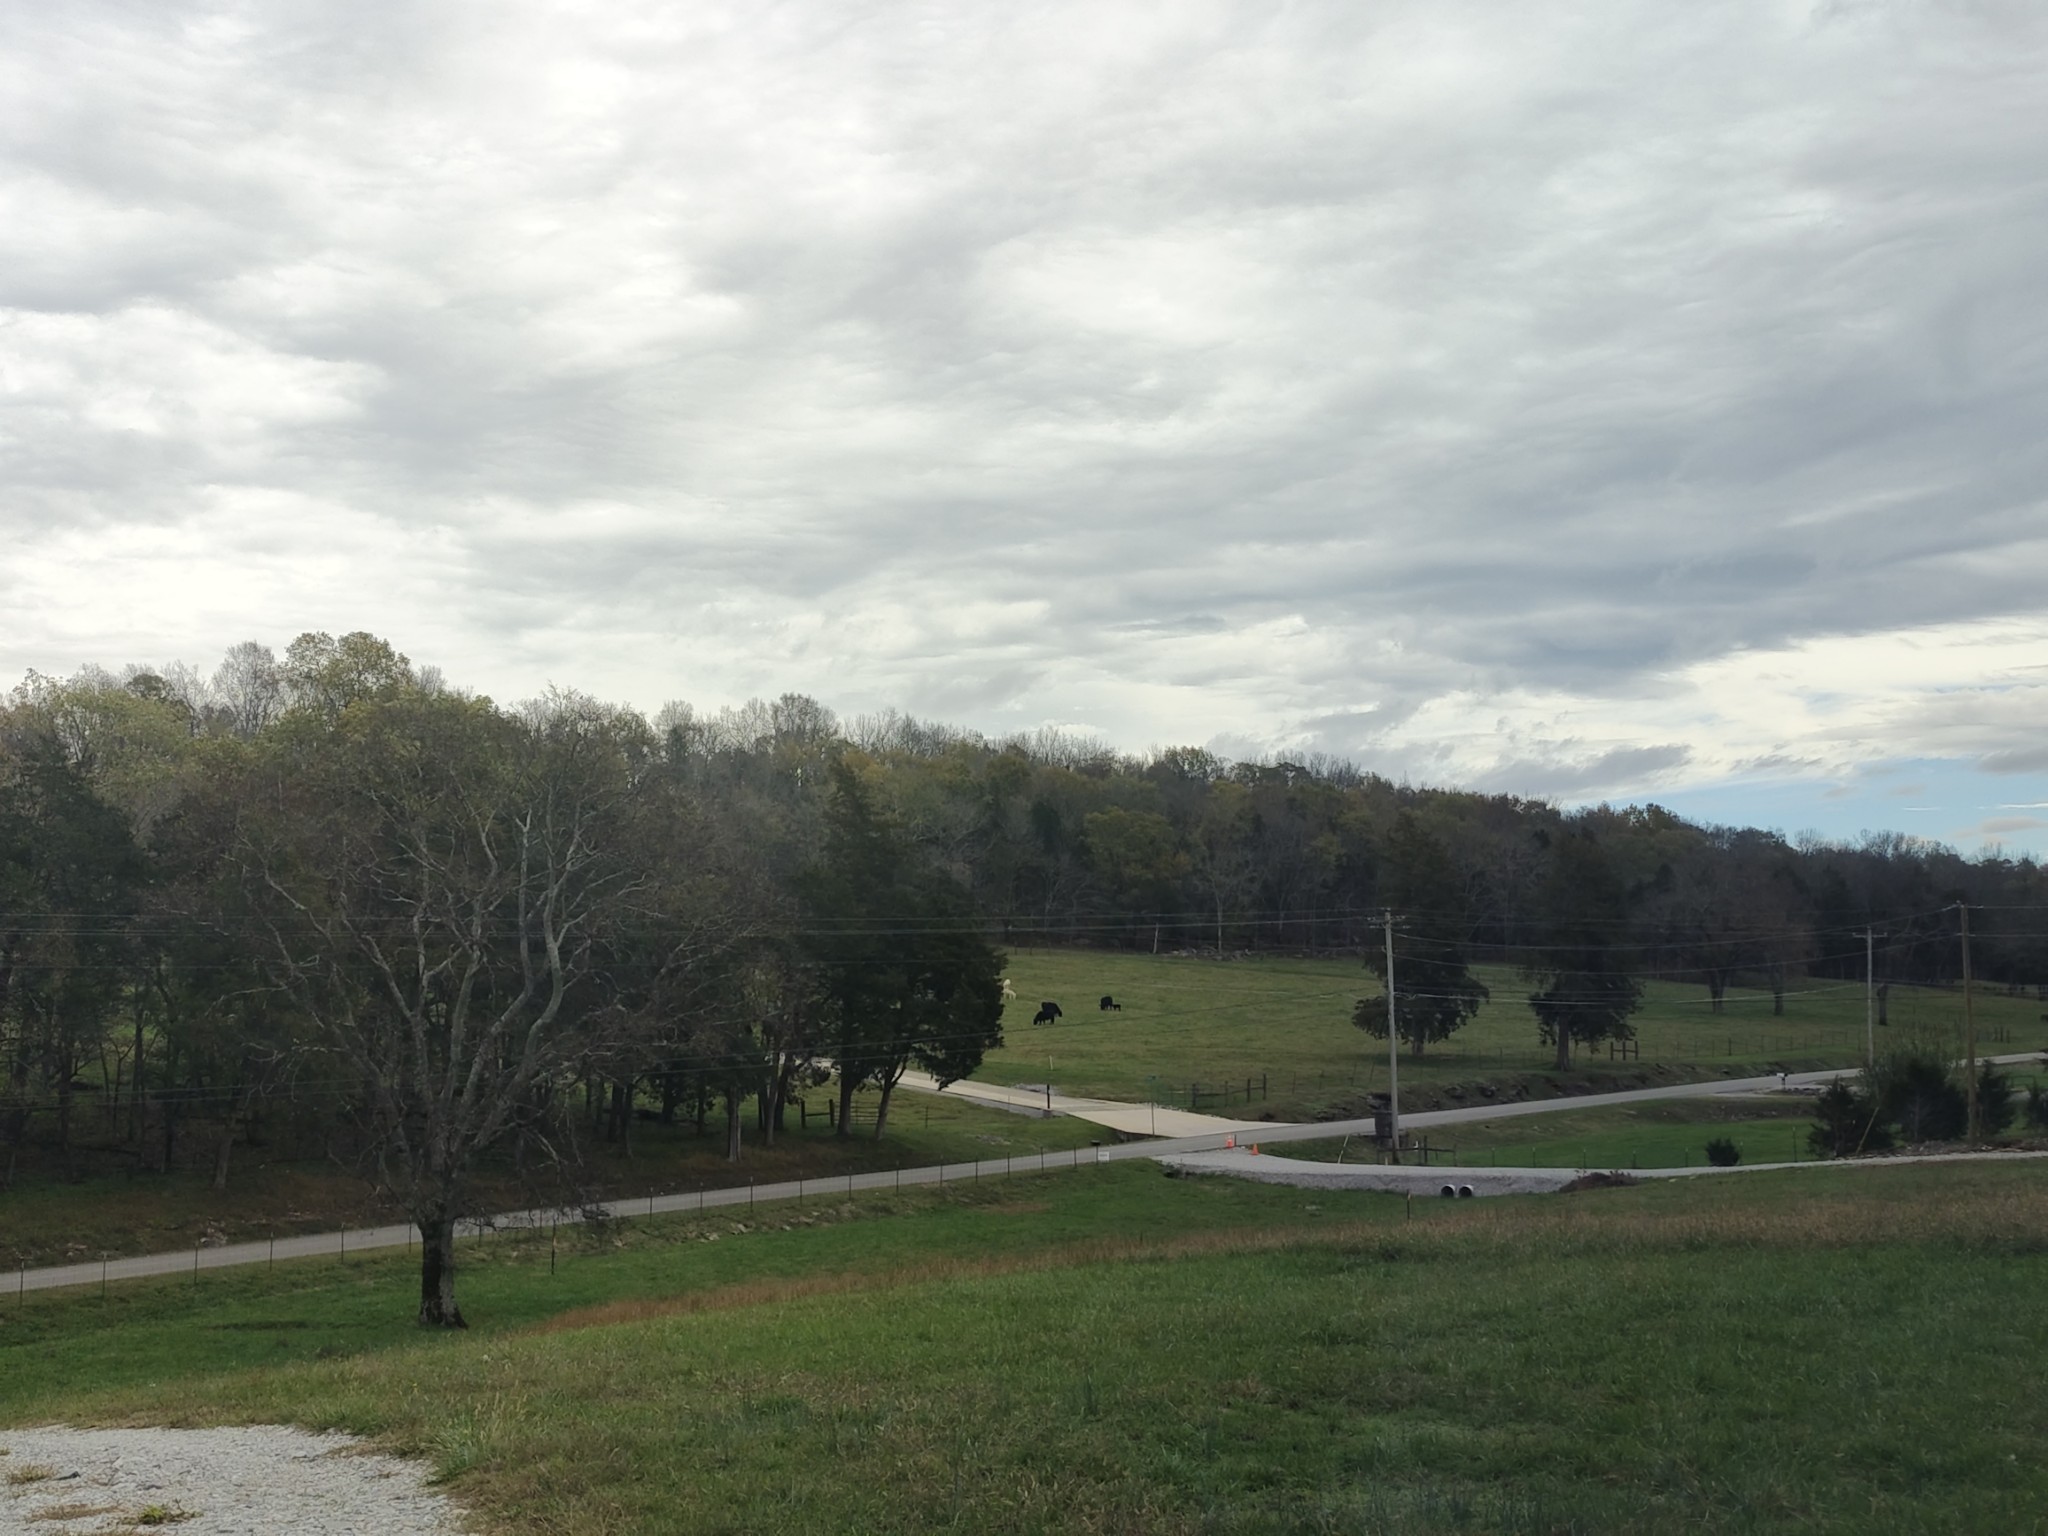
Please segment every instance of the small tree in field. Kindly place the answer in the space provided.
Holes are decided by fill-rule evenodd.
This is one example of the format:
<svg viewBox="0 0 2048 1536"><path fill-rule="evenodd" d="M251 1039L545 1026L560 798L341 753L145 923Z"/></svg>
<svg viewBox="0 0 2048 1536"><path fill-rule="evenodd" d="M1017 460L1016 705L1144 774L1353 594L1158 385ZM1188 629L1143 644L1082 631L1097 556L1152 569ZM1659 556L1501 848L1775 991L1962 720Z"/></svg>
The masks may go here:
<svg viewBox="0 0 2048 1536"><path fill-rule="evenodd" d="M1634 1037L1630 1018L1641 1000L1642 986L1625 968L1626 891L1607 857L1589 832L1574 829L1556 839L1544 891L1546 939L1523 969L1524 976L1543 985L1527 999L1538 1021L1540 1039L1554 1046L1556 1070L1569 1070L1572 1045Z"/></svg>
<svg viewBox="0 0 2048 1536"><path fill-rule="evenodd" d="M1491 994L1470 972L1466 951L1462 899L1446 848L1409 813L1402 813L1390 834L1384 863L1384 889L1391 907L1401 915L1396 932L1396 1015L1401 1038L1419 1058L1427 1044L1443 1041L1473 1018ZM1378 1040L1388 1038L1387 996L1359 998L1352 1013L1352 1024ZM1365 966L1385 984L1387 964L1383 945L1367 945Z"/></svg>
<svg viewBox="0 0 2048 1536"><path fill-rule="evenodd" d="M1891 1131L1880 1115L1878 1103L1868 1091L1860 1091L1846 1079L1837 1079L1826 1087L1815 1101L1816 1122L1808 1134L1808 1146L1815 1154L1826 1157L1851 1156L1864 1151L1883 1151L1894 1145Z"/></svg>

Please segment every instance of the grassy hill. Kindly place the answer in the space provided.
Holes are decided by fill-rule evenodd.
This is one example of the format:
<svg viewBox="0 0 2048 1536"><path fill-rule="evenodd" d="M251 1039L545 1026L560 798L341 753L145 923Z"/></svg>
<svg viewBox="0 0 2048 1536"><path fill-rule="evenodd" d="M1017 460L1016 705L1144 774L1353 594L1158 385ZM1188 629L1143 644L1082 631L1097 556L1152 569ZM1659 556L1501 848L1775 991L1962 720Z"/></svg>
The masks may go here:
<svg viewBox="0 0 2048 1536"><path fill-rule="evenodd" d="M365 1179L317 1158L273 1159L258 1147L242 1151L227 1190L217 1192L204 1172L185 1169L168 1176L128 1171L69 1183L53 1176L25 1177L0 1194L0 1270L229 1243L401 1221L404 1215ZM586 1147L586 1175L593 1197L620 1201L643 1195L883 1170L1085 1147L1104 1133L1086 1122L1023 1115L923 1094L900 1097L884 1139L873 1139L871 1107L850 1140L839 1141L815 1104L806 1122L792 1111L789 1128L773 1147L758 1146L750 1120L741 1163L725 1161L721 1120L715 1115L705 1136L687 1125L638 1124L628 1148L598 1143ZM558 1185L521 1181L500 1163L487 1168L481 1196L487 1210L523 1209L559 1197Z"/></svg>
<svg viewBox="0 0 2048 1536"><path fill-rule="evenodd" d="M111 1296L34 1297L0 1315L0 1422L276 1420L355 1430L433 1459L454 1490L499 1529L565 1534L760 1530L1277 1532L1940 1531L2024 1530L2048 1504L2048 1408L2033 1377L2048 1340L2038 1303L2048 1183L2035 1167L1966 1165L1759 1175L1559 1196L1436 1204L1165 1178L1126 1165L735 1221L673 1220L599 1235L550 1275L545 1244L483 1249L463 1280L475 1332L422 1339L403 1324L408 1277L396 1260L121 1288Z"/></svg>
<svg viewBox="0 0 2048 1536"><path fill-rule="evenodd" d="M1232 960L1068 950L1013 950L1007 970L1020 999L1006 1008L1004 1049L991 1054L977 1078L995 1083L1052 1083L1062 1092L1188 1106L1197 1087L1209 1106L1242 1112L1249 1081L1253 1113L1268 1109L1277 1119L1309 1119L1386 1087L1386 1046L1349 1025L1353 1002L1379 985L1354 961L1288 958ZM1641 1053L1630 1060L1590 1052L1576 1058L1572 1078L1588 1086L1622 1086L1656 1072L1695 1077L1855 1064L1864 1051L1864 994L1861 985L1807 981L1787 994L1783 1016L1774 1015L1769 992L1730 990L1721 1015L1709 1011L1704 987L1652 980L1636 1018ZM1404 1092L1482 1080L1527 1086L1534 1097L1552 1094L1552 1051L1540 1043L1525 997L1532 987L1507 967L1479 967L1492 999L1466 1028L1418 1061L1404 1054L1401 1069ZM1987 1053L2048 1048L2041 1002L1980 989L1977 1004L1980 1049ZM1961 992L1894 988L1885 1039L1912 1029L1961 1037ZM1034 1028L1028 1021L1042 998L1059 1001L1065 1016L1055 1025ZM1120 1012L1100 1012L1097 1000L1107 993L1123 1005Z"/></svg>

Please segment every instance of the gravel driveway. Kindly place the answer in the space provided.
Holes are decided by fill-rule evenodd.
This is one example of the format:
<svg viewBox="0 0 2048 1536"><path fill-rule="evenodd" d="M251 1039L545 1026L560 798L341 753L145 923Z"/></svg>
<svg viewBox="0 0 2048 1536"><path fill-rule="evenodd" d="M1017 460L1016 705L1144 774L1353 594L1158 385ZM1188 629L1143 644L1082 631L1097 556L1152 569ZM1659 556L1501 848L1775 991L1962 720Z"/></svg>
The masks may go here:
<svg viewBox="0 0 2048 1536"><path fill-rule="evenodd" d="M447 1536L464 1530L457 1505L424 1487L426 1469L420 1464L360 1452L351 1437L272 1426L199 1429L80 1429L53 1426L0 1432L0 1536L58 1536L161 1529L187 1536Z"/></svg>

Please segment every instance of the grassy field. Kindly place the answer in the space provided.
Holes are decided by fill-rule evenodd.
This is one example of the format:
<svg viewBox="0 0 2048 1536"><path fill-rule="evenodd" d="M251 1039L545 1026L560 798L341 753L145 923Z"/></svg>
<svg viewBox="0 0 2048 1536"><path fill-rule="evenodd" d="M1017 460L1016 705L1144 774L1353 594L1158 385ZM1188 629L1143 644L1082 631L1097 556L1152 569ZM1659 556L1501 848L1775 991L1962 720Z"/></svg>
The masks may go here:
<svg viewBox="0 0 2048 1536"><path fill-rule="evenodd" d="M1251 1111L1286 1120L1324 1117L1386 1087L1386 1046L1349 1025L1352 1003L1378 985L1354 960L1233 960L1065 950L1012 951L1008 972L1020 999L1006 1010L1006 1043L975 1076L998 1084L1051 1082L1062 1092L1187 1106L1197 1084L1210 1095L1201 1106L1243 1112L1248 1079ZM1709 1013L1703 987L1651 981L1636 1019L1641 1056L1624 1062L1596 1052L1575 1059L1573 1082L1590 1087L1855 1064L1865 1049L1862 986L1811 982L1787 995L1784 1016L1773 1016L1769 992L1730 991L1722 1015ZM1403 1056L1404 1104L1431 1108L1431 1090L1478 1079L1525 1085L1535 1097L1553 1093L1552 1053L1540 1043L1525 998L1531 986L1505 967L1481 967L1493 998L1466 1028L1419 1061ZM2048 1027L2039 1001L1980 991L1977 1002L1980 1049L1988 1054L2048 1048ZM1895 987L1885 1039L1904 1030L1961 1032L1961 993ZM1040 999L1059 1000L1065 1016L1053 1026L1028 1023ZM1123 1011L1102 1013L1096 1000L1113 994Z"/></svg>
<svg viewBox="0 0 2048 1536"><path fill-rule="evenodd" d="M1363 1112L1367 1095L1385 1088L1386 1048L1348 1025L1351 1001L1373 982L1352 962L1287 959L1229 961L1063 950L1013 952L1008 970L1021 999L1008 1010L1007 1041L976 1076L995 1083L1052 1083L1063 1092L1186 1105L1197 1087L1203 1109L1302 1120ZM1494 998L1470 1027L1420 1060L1402 1059L1403 1104L1410 1112L1477 1101L1469 1089L1483 1082L1503 1098L1606 1089L1767 1070L1845 1064L1861 1055L1862 990L1823 985L1791 993L1784 1018L1772 1017L1768 994L1732 993L1723 1016L1706 1013L1702 988L1652 983L1638 1019L1643 1051L1636 1061L1582 1055L1568 1076L1554 1073L1521 998L1528 988L1506 969L1483 971ZM363 1181L321 1162L275 1162L249 1148L238 1150L228 1191L215 1194L205 1173L104 1174L73 1184L27 1172L0 1199L0 1268L239 1241L397 1219ZM591 1187L606 1198L953 1160L1082 1145L1104 1133L1080 1122L1032 1120L946 1101L902 1096L887 1140L838 1143L817 1116L768 1150L749 1142L741 1165L726 1164L719 1135L637 1123L630 1152L591 1147ZM2048 1046L2036 1001L1985 994L1979 1001L1980 1034L1988 1051ZM1891 1007L1900 1032L1953 1024L1961 1009L1958 994L1899 989ZM493 1209L537 1203L538 1194L506 1178L487 1192ZM1061 999L1067 1017L1048 1029L1028 1024L1037 999ZM1123 1011L1100 1013L1093 1003L1104 992L1117 996ZM1647 1149L1614 1148L1620 1167ZM1572 1142L1576 1133L1561 1130L1540 1139ZM1461 1132L1464 1147L1487 1145Z"/></svg>
<svg viewBox="0 0 2048 1536"><path fill-rule="evenodd" d="M543 1251L507 1247L464 1275L468 1306L485 1325L465 1336L420 1338L402 1324L407 1277L397 1263L208 1279L199 1297L172 1284L123 1288L111 1297L32 1298L0 1324L0 1421L287 1422L354 1430L432 1459L454 1492L499 1529L581 1534L756 1530L1292 1532L2006 1531L2031 1528L2048 1501L2048 1406L2034 1380L2048 1337L2037 1302L2048 1221L2048 1179L2016 1165L1772 1174L1563 1196L1420 1205L1237 1185L1123 1166L882 1200L806 1224L673 1222L606 1237L549 1276Z"/></svg>
<svg viewBox="0 0 2048 1536"><path fill-rule="evenodd" d="M1804 1142L1812 1120L1812 1100L1800 1096L1746 1095L1574 1109L1414 1132L1428 1141L1430 1161L1475 1166L1575 1167L1613 1169L1703 1166L1707 1140L1724 1136L1734 1141L1749 1163L1812 1160ZM1282 1156L1334 1161L1372 1160L1369 1141L1356 1139L1279 1143L1267 1149Z"/></svg>
<svg viewBox="0 0 2048 1536"><path fill-rule="evenodd" d="M21 1179L12 1191L0 1192L0 1270L243 1241L401 1220L401 1213L374 1198L370 1185L343 1170L313 1162L272 1163L248 1152L240 1157L226 1192L215 1192L205 1173L110 1175L70 1184L49 1177ZM722 1121L701 1138L684 1126L635 1125L630 1155L602 1145L589 1149L592 1191L605 1199L830 1175L1084 1147L1105 1133L1083 1122L1022 1115L928 1095L902 1094L896 1099L887 1135L878 1143L865 1133L841 1143L817 1113L805 1128L796 1121L772 1149L748 1143L737 1166L723 1158ZM539 1192L504 1177L486 1184L486 1208L495 1211L540 1203Z"/></svg>

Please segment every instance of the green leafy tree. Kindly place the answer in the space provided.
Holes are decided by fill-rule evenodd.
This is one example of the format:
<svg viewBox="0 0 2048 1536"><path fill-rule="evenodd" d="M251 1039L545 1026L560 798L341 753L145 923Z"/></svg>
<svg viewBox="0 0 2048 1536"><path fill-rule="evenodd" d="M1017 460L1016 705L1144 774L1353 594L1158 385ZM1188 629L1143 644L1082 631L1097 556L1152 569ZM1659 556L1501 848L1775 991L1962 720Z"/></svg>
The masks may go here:
<svg viewBox="0 0 2048 1536"><path fill-rule="evenodd" d="M1555 1047L1555 1069L1569 1071L1572 1046L1633 1037L1630 1019L1641 999L1641 984L1625 969L1627 906L1625 887L1601 846L1587 830L1569 828L1554 840L1543 896L1544 940L1522 971L1525 978L1542 984L1527 1000L1537 1018L1541 1040Z"/></svg>
<svg viewBox="0 0 2048 1536"><path fill-rule="evenodd" d="M418 681L409 659L379 637L358 630L336 638L321 631L298 635L288 648L275 680L293 709L332 717L355 702L377 698L392 699ZM245 658L252 672L260 667L260 660Z"/></svg>
<svg viewBox="0 0 2048 1536"><path fill-rule="evenodd" d="M833 765L822 861L803 878L805 949L818 974L839 1085L839 1136L849 1136L854 1093L869 1084L880 1091L874 1135L883 1136L894 1089L913 1064L945 1083L965 1078L1001 1040L1001 954L987 942L963 887L925 860L852 763L843 759Z"/></svg>
<svg viewBox="0 0 2048 1536"><path fill-rule="evenodd" d="M1180 847L1177 833L1167 818L1155 812L1131 810L1118 806L1087 814L1084 825L1089 862L1118 907L1127 915L1157 914L1174 908L1179 886L1190 871L1190 861Z"/></svg>
<svg viewBox="0 0 2048 1536"><path fill-rule="evenodd" d="M1826 1087L1815 1101L1815 1123L1808 1133L1808 1146L1818 1155L1830 1157L1851 1156L1861 1152L1886 1150L1894 1144L1891 1129L1880 1114L1880 1106L1867 1088L1861 1090L1846 1079L1837 1079Z"/></svg>
<svg viewBox="0 0 2048 1536"><path fill-rule="evenodd" d="M1400 920L1395 934L1397 1002L1395 1010L1401 1038L1417 1058L1428 1044L1444 1040L1469 1021L1489 997L1488 989L1471 975L1465 947L1461 891L1446 848L1413 815L1404 813L1391 828L1382 862L1384 889ZM1383 994L1357 1000L1352 1023L1376 1039L1387 1039L1388 999ZM1385 986L1387 961L1383 944L1367 946L1366 966Z"/></svg>
<svg viewBox="0 0 2048 1536"><path fill-rule="evenodd" d="M135 914L148 869L123 813L96 795L84 771L42 720L17 721L9 749L0 756L0 1015L6 1059L4 1106L9 1155L0 1186L10 1183L33 1116L40 1108L53 1110L58 1156L68 1176L71 1171L77 1081L89 1057L96 1056L118 997Z"/></svg>

